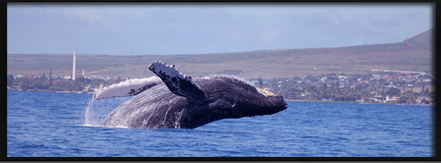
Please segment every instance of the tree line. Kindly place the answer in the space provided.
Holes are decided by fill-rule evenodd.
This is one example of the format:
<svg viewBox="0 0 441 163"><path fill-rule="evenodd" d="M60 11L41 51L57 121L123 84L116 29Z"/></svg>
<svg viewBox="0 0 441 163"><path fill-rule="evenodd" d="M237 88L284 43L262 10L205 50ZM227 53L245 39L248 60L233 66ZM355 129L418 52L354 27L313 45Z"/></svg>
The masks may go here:
<svg viewBox="0 0 441 163"><path fill-rule="evenodd" d="M94 92L92 88L98 88L102 85L105 86L110 85L114 83L118 83L122 81L120 77L114 80L112 79L108 80L98 79L89 79L82 77L77 78L76 80L68 79L69 80L61 79L52 79L52 77L48 78L44 75L40 77L26 76L19 78L14 79L13 74L7 76L7 85L12 89L19 87L21 90L26 91L40 90L43 91L64 91L77 92L81 91L88 92ZM89 89L84 89L87 88Z"/></svg>
<svg viewBox="0 0 441 163"><path fill-rule="evenodd" d="M364 83L355 82L357 78L364 80L370 79L371 74L359 75L355 75L348 81L353 81L351 86L340 87L336 74L332 73L326 75L328 81L323 83L316 82L325 75L315 77L313 76L309 76L305 78L294 77L293 79L257 79L256 86L260 88L269 88L270 91L276 94L282 95L285 99L302 100L315 100L338 101L356 101L362 99L367 102L375 102L373 97L384 100L387 95L391 97L399 97L399 99L393 103L404 104L413 104L420 99L422 104L434 104L433 96L434 92L430 92L423 82L423 84L420 92L413 91L413 88L388 88L383 85L376 85L374 86ZM50 76L49 78L44 75L39 77L27 76L15 79L11 73L7 78L7 86L11 89L15 89L18 87L24 91L33 91L37 90L42 91L62 91L77 92L81 91L86 92L93 92L101 86L106 86L124 81L121 77L114 79L105 80L103 79L89 79L82 77L77 78L76 80L54 79ZM299 84L298 81L310 81L312 82ZM374 78L373 82L382 83ZM420 98L422 97L430 97L428 98ZM431 97L433 101L429 101Z"/></svg>

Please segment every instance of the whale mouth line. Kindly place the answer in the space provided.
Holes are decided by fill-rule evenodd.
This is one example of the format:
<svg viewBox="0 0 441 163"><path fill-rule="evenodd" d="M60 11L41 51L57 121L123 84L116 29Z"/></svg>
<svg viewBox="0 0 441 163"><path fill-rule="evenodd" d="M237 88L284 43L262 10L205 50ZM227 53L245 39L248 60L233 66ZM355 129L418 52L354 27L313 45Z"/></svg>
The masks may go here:
<svg viewBox="0 0 441 163"><path fill-rule="evenodd" d="M268 97L271 97L275 95L275 94L269 91L269 88L263 88L265 89L258 88L256 87L259 92L260 93Z"/></svg>

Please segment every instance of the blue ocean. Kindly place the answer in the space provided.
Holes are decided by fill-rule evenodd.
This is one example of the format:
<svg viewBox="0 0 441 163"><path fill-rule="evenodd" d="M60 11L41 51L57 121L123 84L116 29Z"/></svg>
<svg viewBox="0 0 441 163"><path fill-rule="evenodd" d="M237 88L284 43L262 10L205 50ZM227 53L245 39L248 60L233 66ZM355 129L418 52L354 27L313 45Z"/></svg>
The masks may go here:
<svg viewBox="0 0 441 163"><path fill-rule="evenodd" d="M7 91L7 157L430 157L434 156L434 139L433 106L392 105L343 103L287 101L288 105L287 109L276 114L235 119L227 119L216 121L194 129L150 129L106 128L99 125L110 112L130 97L99 100L93 100L91 94L41 92Z"/></svg>

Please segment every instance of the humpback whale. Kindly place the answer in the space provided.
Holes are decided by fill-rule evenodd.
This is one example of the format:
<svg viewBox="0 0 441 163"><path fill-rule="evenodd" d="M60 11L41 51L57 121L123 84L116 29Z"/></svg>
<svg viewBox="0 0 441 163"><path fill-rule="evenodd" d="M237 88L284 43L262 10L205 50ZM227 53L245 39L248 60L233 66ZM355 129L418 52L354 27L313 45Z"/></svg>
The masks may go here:
<svg viewBox="0 0 441 163"><path fill-rule="evenodd" d="M155 61L148 66L148 69L157 75L149 78L128 80L102 89L95 94L92 98L99 99L129 96L134 96L119 106L108 115L101 125L105 127L124 127L142 129L173 128L185 128L192 129L211 122L227 118L236 118L268 115L276 113L286 109L287 105L282 96L276 95L266 90L262 90L251 85L244 80L237 77L224 75L210 75L194 78L190 76L184 75L177 70L174 65L167 65L160 61Z"/></svg>

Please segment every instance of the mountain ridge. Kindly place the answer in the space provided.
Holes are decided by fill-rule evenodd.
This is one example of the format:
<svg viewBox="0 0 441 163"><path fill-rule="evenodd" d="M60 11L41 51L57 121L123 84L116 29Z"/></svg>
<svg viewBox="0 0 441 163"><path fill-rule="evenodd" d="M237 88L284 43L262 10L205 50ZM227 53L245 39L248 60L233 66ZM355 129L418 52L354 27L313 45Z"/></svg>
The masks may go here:
<svg viewBox="0 0 441 163"><path fill-rule="evenodd" d="M342 73L347 74L364 73L374 69L378 69L412 71L432 71L432 42L433 28L408 39L402 42L381 44L353 46L326 48L284 49L265 50L219 53L197 54L169 55L134 55L130 56L120 55L99 55L77 54L76 76L81 75L82 69L85 69L85 75L105 76L112 77L146 77L154 75L145 68L152 62L156 60L160 60L168 64L175 64L178 69L184 74L195 76L201 76L209 74L226 74L235 75L246 79L251 78L292 78L296 76L303 77L310 75L317 75L329 73ZM41 76L44 71L47 75L52 67L52 74L62 76L70 76L72 71L72 54L8 54L7 59L7 73L16 75L20 74L25 75L36 75Z"/></svg>
<svg viewBox="0 0 441 163"><path fill-rule="evenodd" d="M433 40L432 38L434 29L429 29L431 30L426 31L415 36L411 38L404 40L403 43L404 46L420 46L424 48L431 48L432 46Z"/></svg>

